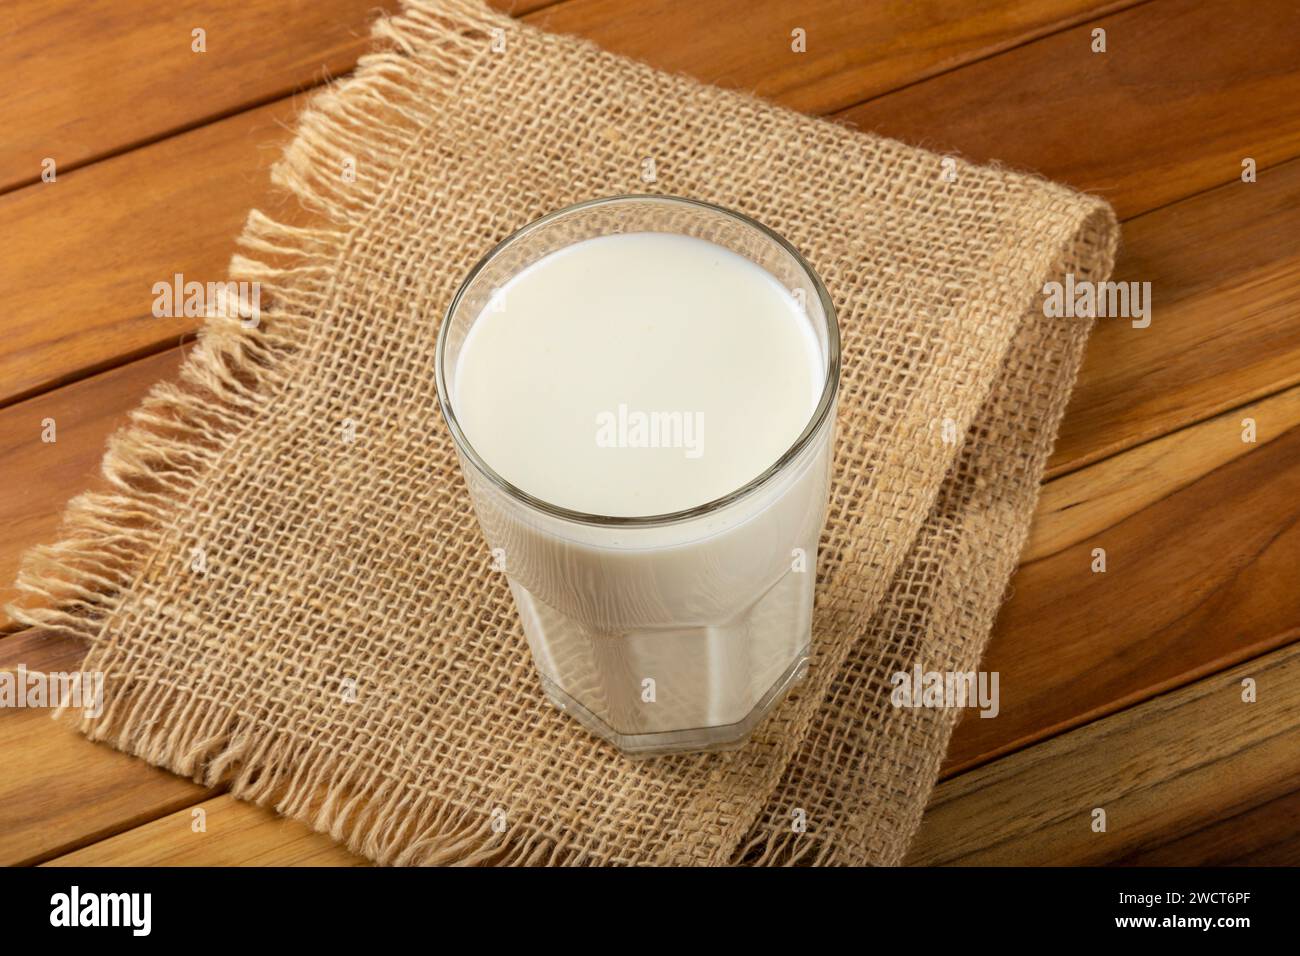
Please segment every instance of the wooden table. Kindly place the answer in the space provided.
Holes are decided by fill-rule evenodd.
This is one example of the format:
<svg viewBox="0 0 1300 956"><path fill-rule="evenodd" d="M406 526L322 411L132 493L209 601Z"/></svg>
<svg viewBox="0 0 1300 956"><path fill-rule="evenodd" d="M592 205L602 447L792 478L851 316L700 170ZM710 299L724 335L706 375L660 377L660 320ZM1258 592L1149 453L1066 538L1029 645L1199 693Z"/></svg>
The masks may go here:
<svg viewBox="0 0 1300 956"><path fill-rule="evenodd" d="M1027 168L1110 199L1125 224L1117 280L1152 282L1155 311L1149 329L1105 319L1098 326L1046 480L1032 536L983 665L1001 674L1001 715L963 720L911 856L916 863L1300 863L1300 218L1300 11L1293 2L1034 0L933 4L852 0L734 3L723 0L520 0L512 12L539 27L586 36L616 52L945 152ZM9 582L25 547L54 537L63 503L93 482L106 439L153 382L174 375L199 320L150 318L153 283L174 275L220 279L249 208L281 213L266 178L304 91L353 67L376 0L175 0L171 3L9 0L0 11L0 60L8 87L0 103L0 281L6 304L0 348L0 579ZM0 861L8 863L361 863L322 835L88 741L44 710L0 710ZM22 630L6 618L0 665L73 669L82 650L57 634ZM1091 828L1095 807L1107 810L1106 833ZM806 31L806 53L791 51L794 29ZM1092 571L1094 548L1106 549L1106 572ZM1258 700L1242 701L1243 679L1254 678ZM45 158L56 161L56 181L41 180ZM1256 441L1241 440L1245 418L1255 420ZM57 442L42 441L45 420L55 420ZM191 827L197 808L206 812L206 833ZM1254 160L1256 182L1242 181L1245 159ZM1095 30L1105 30L1106 52L1093 52ZM195 30L204 29L206 52L193 52Z"/></svg>

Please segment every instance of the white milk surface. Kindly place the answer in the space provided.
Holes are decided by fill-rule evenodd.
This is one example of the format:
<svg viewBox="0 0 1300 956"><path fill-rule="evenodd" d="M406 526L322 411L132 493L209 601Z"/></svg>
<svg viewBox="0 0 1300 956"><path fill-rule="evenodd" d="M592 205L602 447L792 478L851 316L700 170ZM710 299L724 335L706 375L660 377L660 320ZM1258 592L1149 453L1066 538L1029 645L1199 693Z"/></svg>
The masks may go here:
<svg viewBox="0 0 1300 956"><path fill-rule="evenodd" d="M824 380L821 351L812 328L793 296L771 274L735 253L705 240L674 234L645 232L604 236L579 242L541 259L511 279L474 323L462 348L454 381L453 404L463 432L485 462L516 487L546 502L580 512L612 516L649 516L684 510L724 496L760 475L789 449L810 420Z"/></svg>

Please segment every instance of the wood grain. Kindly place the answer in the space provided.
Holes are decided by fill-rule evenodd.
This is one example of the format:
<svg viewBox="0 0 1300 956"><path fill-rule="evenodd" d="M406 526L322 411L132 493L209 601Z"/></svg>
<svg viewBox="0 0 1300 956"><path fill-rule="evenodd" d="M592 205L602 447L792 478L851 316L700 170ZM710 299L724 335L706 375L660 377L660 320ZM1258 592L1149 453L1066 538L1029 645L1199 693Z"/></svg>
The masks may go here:
<svg viewBox="0 0 1300 956"><path fill-rule="evenodd" d="M9 294L0 357L0 403L11 402L176 343L199 327L201 318L152 316L154 282L171 282L175 273L200 282L224 280L235 242L250 209L262 206L277 217L296 218L295 207L273 197L268 170L289 138L295 103L287 99L61 176L56 183L35 185L0 197L0 286Z"/></svg>
<svg viewBox="0 0 1300 956"><path fill-rule="evenodd" d="M0 865L32 863L129 828L202 799L209 791L118 751L93 744L75 730L75 714L67 713L55 721L49 709L0 708ZM0 669L14 670L21 662L29 671L66 672L78 669L85 649L66 637L30 631L0 639Z"/></svg>
<svg viewBox="0 0 1300 956"><path fill-rule="evenodd" d="M667 71L685 73L708 83L754 93L807 113L826 114L1080 22L1132 5L1134 0L1041 0L950 3L939 17L933 7L907 0L847 4L841 0L761 0L746 3L740 16L733 0L641 0L630 16L625 0L569 0L525 19L548 31L584 36L605 48ZM794 29L804 30L805 53L792 50Z"/></svg>
<svg viewBox="0 0 1300 956"><path fill-rule="evenodd" d="M1171 839L1159 838L1150 845L1135 850L1110 862L1127 866L1300 866L1300 791L1295 791L1256 807L1211 822Z"/></svg>
<svg viewBox="0 0 1300 956"><path fill-rule="evenodd" d="M5 129L5 148L0 155L0 190L39 179L45 156L67 171L93 160L245 108L282 97L350 69L369 44L367 21L383 7L396 7L396 0L286 0L274 3L233 0L177 0L163 5L127 0L24 0L4 4L2 71L14 81L0 101L0 128ZM206 30L206 53L193 52L193 29Z"/></svg>
<svg viewBox="0 0 1300 956"><path fill-rule="evenodd" d="M0 103L0 128L5 130L4 150L0 153L0 192L38 181L47 156L67 171L138 146L307 89L350 70L371 45L368 26L378 15L398 9L398 0L179 0L162 5L136 0L10 0L0 10L0 72L12 81ZM498 9L519 14L539 9L556 0L489 0ZM206 52L194 51L194 29L204 29Z"/></svg>
<svg viewBox="0 0 1300 956"><path fill-rule="evenodd" d="M128 413L139 404L153 383L172 376L179 367L185 350L172 349L0 411L0 459L6 463L0 482L0 607L18 597L12 586L23 553L33 545L55 541L66 501L99 481L100 465L109 435L127 421ZM45 420L54 419L56 442L47 443L41 439ZM0 610L0 628L11 624L8 614Z"/></svg>
<svg viewBox="0 0 1300 956"><path fill-rule="evenodd" d="M1143 444L1096 466L1087 468L1044 483L1029 538L1020 559L1022 565L1048 558L1069 547L1092 540L1123 520L1141 512L1231 462L1249 454L1300 426L1300 388L1293 387L1262 401L1237 408L1197 427ZM1253 444L1240 441L1243 419L1256 419L1258 440Z"/></svg>
<svg viewBox="0 0 1300 956"><path fill-rule="evenodd" d="M1300 388L1240 412L1231 412L1079 472L1060 493L1049 484L1043 506L1062 534L1061 543L1038 536L1031 544L1036 559L1021 566L1012 580L1012 594L998 617L982 668L1001 674L1001 711L994 720L970 716L958 724L944 768L947 776L1300 638L1300 589L1284 586L1300 563ZM1240 420L1249 412L1266 438L1243 447ZM1093 548L1106 550L1106 572L1093 573Z"/></svg>
<svg viewBox="0 0 1300 956"><path fill-rule="evenodd" d="M1161 0L1064 31L859 106L839 115L862 128L981 162L995 160L1031 170L1108 199L1125 219L1208 188L1239 180L1245 156L1265 168L1300 155L1300 6L1290 0ZM1107 30L1107 53L1091 52L1091 30Z"/></svg>
<svg viewBox="0 0 1300 956"><path fill-rule="evenodd" d="M225 793L47 862L47 866L370 866L369 861L346 850L332 839L299 822L280 817L269 809L244 802Z"/></svg>
<svg viewBox="0 0 1300 956"><path fill-rule="evenodd" d="M1224 672L938 785L907 860L914 865L1058 865L1095 864L1138 857L1180 833L1194 832L1300 790L1300 646L1292 646ZM1242 679L1256 681L1258 698L1254 704L1242 702ZM1105 809L1108 827L1104 833L1092 832L1093 808Z"/></svg>
<svg viewBox="0 0 1300 956"><path fill-rule="evenodd" d="M1124 320L1100 319L1090 339L1085 362L1047 472L1052 477L1227 409L1300 382L1300 167L1298 160L1262 172L1256 184L1231 183L1124 223L1115 282L1150 282L1153 305L1150 327L1138 328Z"/></svg>
<svg viewBox="0 0 1300 956"><path fill-rule="evenodd" d="M46 156L66 170L310 87L351 69L369 44L368 24L379 12L396 10L398 0L179 0L161 7L123 0L24 0L7 4L0 19L6 39L0 64L18 83L0 103L0 128L6 129L6 148L0 159L0 192L38 179ZM787 5L771 0L746 5L745 16L736 16L732 0L706 0L689 4L664 0L640 4L632 16L617 0L494 0L493 6L551 30L583 35L616 50L663 66L782 99L797 109L830 111L1134 1L1076 0L958 4L943 20L905 0L862 6L819 0L808 0L794 17ZM791 51L791 29L802 27L810 38L805 54ZM207 53L192 51L192 30L206 29Z"/></svg>

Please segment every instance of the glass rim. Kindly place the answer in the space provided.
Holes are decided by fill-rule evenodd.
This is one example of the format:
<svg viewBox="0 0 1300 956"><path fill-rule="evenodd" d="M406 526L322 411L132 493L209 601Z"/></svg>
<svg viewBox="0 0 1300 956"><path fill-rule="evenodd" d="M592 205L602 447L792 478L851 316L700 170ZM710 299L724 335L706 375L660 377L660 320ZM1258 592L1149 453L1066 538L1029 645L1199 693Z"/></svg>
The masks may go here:
<svg viewBox="0 0 1300 956"><path fill-rule="evenodd" d="M822 279L797 249L781 235L752 217L703 200L666 194L621 194L582 201L542 215L509 234L479 259L457 289L443 317L437 337L435 356L435 379L440 408L458 450L487 479L514 500L528 507L563 520L603 527L656 527L678 523L711 514L747 497L766 485L810 445L833 407L840 382L840 338L837 312ZM534 496L505 479L481 457L459 425L448 389L444 371L448 331L462 299L481 272L507 248L557 219L592 207L627 202L652 202L692 206L728 217L767 236L790 254L814 287L826 318L827 356L825 380L819 400L807 424L789 448L761 473L731 492L687 509L647 516L612 516L584 512L557 505Z"/></svg>

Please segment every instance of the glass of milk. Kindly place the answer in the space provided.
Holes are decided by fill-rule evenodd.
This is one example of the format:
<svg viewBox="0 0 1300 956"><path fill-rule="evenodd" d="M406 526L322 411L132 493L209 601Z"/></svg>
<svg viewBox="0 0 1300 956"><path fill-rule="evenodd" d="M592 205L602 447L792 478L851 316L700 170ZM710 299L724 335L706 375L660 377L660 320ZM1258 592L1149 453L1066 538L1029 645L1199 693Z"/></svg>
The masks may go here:
<svg viewBox="0 0 1300 956"><path fill-rule="evenodd" d="M506 238L476 265L455 296L437 338L438 396L487 545L484 557L509 583L542 685L551 702L627 753L648 754L737 747L804 674L808 662L818 540L826 512L840 362L839 334L833 305L823 284L795 249L775 232L740 214L690 199L643 195L592 200L545 216Z"/></svg>

